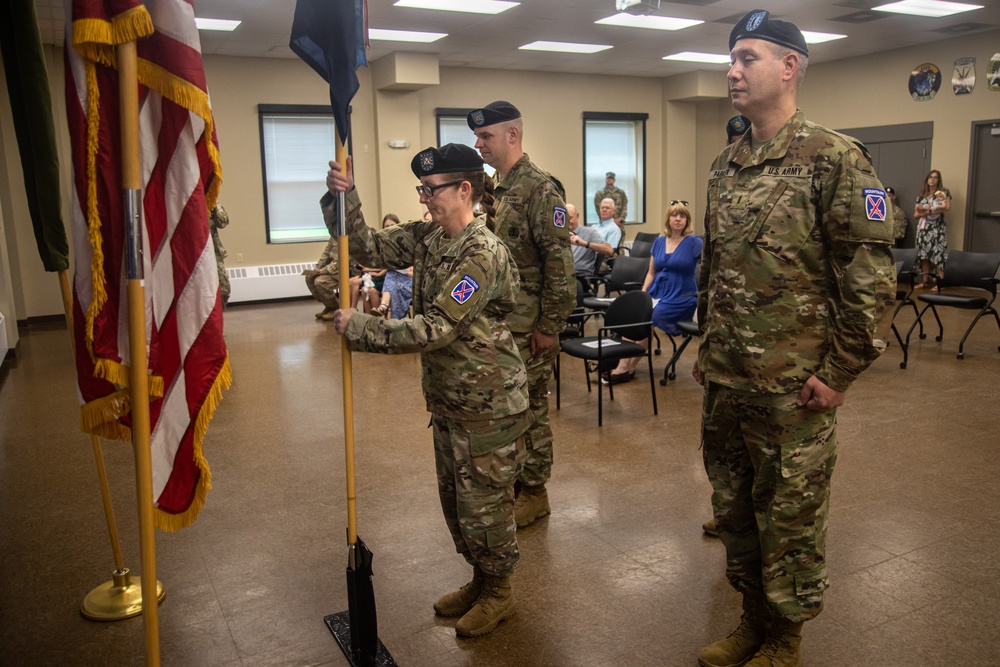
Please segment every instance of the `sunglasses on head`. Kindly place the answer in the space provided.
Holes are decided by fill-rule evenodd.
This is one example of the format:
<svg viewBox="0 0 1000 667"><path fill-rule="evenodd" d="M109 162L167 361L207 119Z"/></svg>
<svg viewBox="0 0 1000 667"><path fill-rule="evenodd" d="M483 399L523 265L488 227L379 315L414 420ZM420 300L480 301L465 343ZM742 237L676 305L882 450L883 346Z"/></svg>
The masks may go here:
<svg viewBox="0 0 1000 667"><path fill-rule="evenodd" d="M686 207L689 206L689 202L684 200L671 200L669 203L670 206L675 206L679 204L680 204Z"/></svg>

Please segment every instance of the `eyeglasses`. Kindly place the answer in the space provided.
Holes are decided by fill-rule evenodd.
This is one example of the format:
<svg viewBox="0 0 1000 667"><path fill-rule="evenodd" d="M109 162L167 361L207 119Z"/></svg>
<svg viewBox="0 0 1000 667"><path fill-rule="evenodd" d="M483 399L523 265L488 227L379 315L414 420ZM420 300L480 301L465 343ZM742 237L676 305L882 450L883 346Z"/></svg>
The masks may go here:
<svg viewBox="0 0 1000 667"><path fill-rule="evenodd" d="M433 186L424 185L416 186L416 191L419 195L429 199L433 197L436 191L443 188L456 185L459 185L464 182L462 179Z"/></svg>
<svg viewBox="0 0 1000 667"><path fill-rule="evenodd" d="M684 200L671 200L669 203L670 206L675 206L679 204L680 204L686 207L689 206L689 202Z"/></svg>

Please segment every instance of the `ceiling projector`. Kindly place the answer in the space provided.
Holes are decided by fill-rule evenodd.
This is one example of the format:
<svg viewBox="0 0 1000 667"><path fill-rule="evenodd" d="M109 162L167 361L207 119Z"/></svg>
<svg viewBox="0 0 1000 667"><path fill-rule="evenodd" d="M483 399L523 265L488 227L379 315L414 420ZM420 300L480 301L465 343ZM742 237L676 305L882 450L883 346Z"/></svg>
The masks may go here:
<svg viewBox="0 0 1000 667"><path fill-rule="evenodd" d="M649 15L659 10L660 0L615 0L616 9L620 12L624 12L635 15Z"/></svg>

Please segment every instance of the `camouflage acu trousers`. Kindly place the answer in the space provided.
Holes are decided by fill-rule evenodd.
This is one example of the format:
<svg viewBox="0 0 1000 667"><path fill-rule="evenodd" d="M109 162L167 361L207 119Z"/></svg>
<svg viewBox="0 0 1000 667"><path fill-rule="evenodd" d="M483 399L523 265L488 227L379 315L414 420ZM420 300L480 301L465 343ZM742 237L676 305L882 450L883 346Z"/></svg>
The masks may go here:
<svg viewBox="0 0 1000 667"><path fill-rule="evenodd" d="M826 524L829 508L830 481L836 458L836 410L818 412L795 406L796 394L752 394L709 383L705 392L703 407L703 454L706 471L713 488L713 507L720 535L727 552L727 578L738 591L763 590L773 611L793 622L806 621L821 613L823 592L828 586L825 558Z"/></svg>
<svg viewBox="0 0 1000 667"><path fill-rule="evenodd" d="M306 277L306 283L309 290L313 297L327 308L335 309L339 308L339 294L337 290L339 283L338 276L324 273L317 276L312 276Z"/></svg>
<svg viewBox="0 0 1000 667"><path fill-rule="evenodd" d="M514 502L514 482L523 464L525 448L523 434L531 420L528 412L516 416L475 422L458 421L437 415L431 416L439 494L443 512L457 550L472 565L493 576L506 577L513 574L519 556L513 510Z"/></svg>
<svg viewBox="0 0 1000 667"><path fill-rule="evenodd" d="M549 480L554 459L553 446L553 435L551 429L549 415L548 385L553 373L554 363L559 351L558 342L546 351L532 357L530 347L531 333L511 332L526 368L528 380L529 408L534 418L534 423L525 435L527 454L523 470L518 479L524 486L542 486Z"/></svg>

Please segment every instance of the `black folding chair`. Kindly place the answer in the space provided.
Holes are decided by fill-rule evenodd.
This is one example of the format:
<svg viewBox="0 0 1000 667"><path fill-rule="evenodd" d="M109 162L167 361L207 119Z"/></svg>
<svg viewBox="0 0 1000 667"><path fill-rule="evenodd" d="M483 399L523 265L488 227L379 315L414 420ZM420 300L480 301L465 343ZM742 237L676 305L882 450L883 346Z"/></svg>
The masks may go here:
<svg viewBox="0 0 1000 667"><path fill-rule="evenodd" d="M917 252L915 248L899 249L894 247L892 254L896 264L897 273L896 278L897 288L895 297L897 302L891 318L891 329L903 353L903 359L900 364L900 368L906 368L908 360L908 346L901 336L894 322L895 317L904 307L908 306L912 308L915 315L919 318L919 311L916 303L912 298L916 284L916 277L922 274L914 268ZM923 338L923 326L922 321L919 325L919 335Z"/></svg>
<svg viewBox="0 0 1000 667"><path fill-rule="evenodd" d="M651 346L644 346L631 341L647 339L652 334L652 300L648 293L641 291L632 291L624 294L615 299L606 310L604 317L604 326L600 327L597 336L586 336L565 341L560 352L583 360L588 392L591 392L591 381L586 362L597 362L599 367L604 362L616 362L620 359L647 356L654 415L658 414L658 410L652 368ZM603 412L602 383L598 379L598 412L599 426L603 426ZM559 409L561 389L560 379L557 374L557 409ZM613 384L608 384L609 398L614 401Z"/></svg>
<svg viewBox="0 0 1000 667"><path fill-rule="evenodd" d="M950 251L944 270L944 278L936 278L936 292L919 295L918 300L926 304L919 313L916 320L910 327L906 336L906 345L908 345L913 329L921 324L922 317L930 308L938 324L940 333L935 338L939 343L943 337L943 326L937 311L937 307L951 307L978 311L962 338L959 345L957 359L964 359L964 343L981 317L988 314L993 315L1000 330L1000 317L993 305L997 295L997 273L1000 268L1000 253L980 253L957 251ZM983 293L966 294L944 293L942 289L955 288L971 288ZM922 332L918 335L922 339L926 337ZM901 367L905 368L905 362Z"/></svg>

